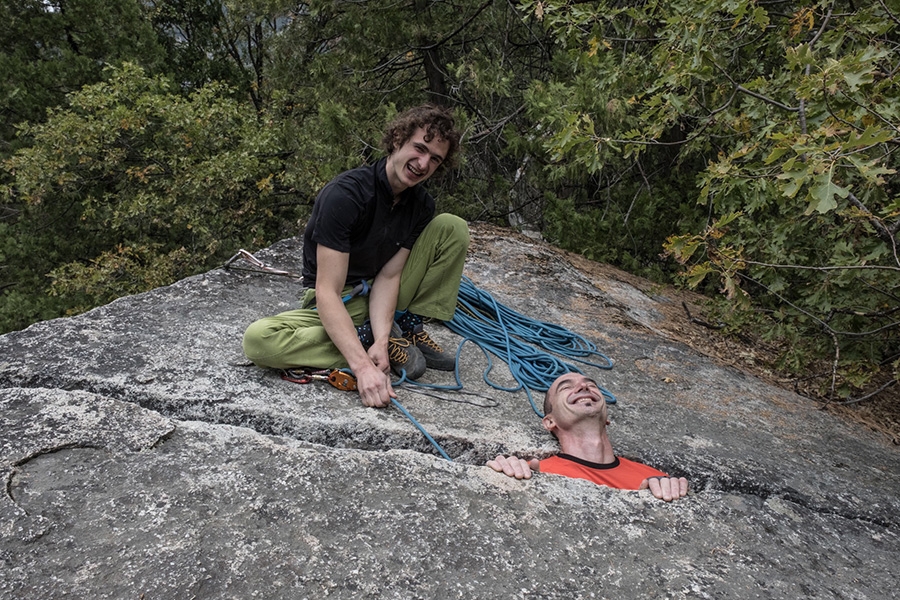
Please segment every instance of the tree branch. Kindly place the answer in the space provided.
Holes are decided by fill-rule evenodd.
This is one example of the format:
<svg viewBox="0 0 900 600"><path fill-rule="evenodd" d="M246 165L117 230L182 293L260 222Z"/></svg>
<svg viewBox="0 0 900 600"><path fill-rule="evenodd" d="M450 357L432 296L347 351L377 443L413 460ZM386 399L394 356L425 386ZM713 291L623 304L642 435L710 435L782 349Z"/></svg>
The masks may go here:
<svg viewBox="0 0 900 600"><path fill-rule="evenodd" d="M480 14L493 3L493 0L486 0L473 14L456 29L440 40L428 46L412 49L425 50L432 50L437 48L442 45L455 36L472 22Z"/></svg>
<svg viewBox="0 0 900 600"><path fill-rule="evenodd" d="M376 71L381 70L388 65L396 62L403 57L409 52L414 50L425 51L433 50L439 47L455 36L466 27L482 12L493 3L493 0L486 0L475 12L458 27L438 41L426 46L413 46L406 49L392 58L381 64L375 66L371 71Z"/></svg>
<svg viewBox="0 0 900 600"><path fill-rule="evenodd" d="M470 143L476 142L484 137L488 136L503 128L505 125L519 114L525 109L525 104L521 105L512 113L493 124L488 128L469 137L467 141Z"/></svg>
<svg viewBox="0 0 900 600"><path fill-rule="evenodd" d="M874 110L869 106L862 104L842 90L839 92L849 101L853 103L860 108L864 109L871 115L879 120L899 134L900 134L900 128L895 125L889 120ZM832 112L829 106L829 112ZM896 142L894 140L888 140Z"/></svg>
<svg viewBox="0 0 900 600"><path fill-rule="evenodd" d="M738 84L735 84L735 89L743 93L789 112L798 112L800 108L791 107L761 94L749 90Z"/></svg>
<svg viewBox="0 0 900 600"><path fill-rule="evenodd" d="M833 10L833 4L829 8L825 16L819 29L813 37L808 43L809 48L811 49L819 39L824 32L826 27L831 18ZM804 98L799 98L799 116L802 134L806 136L807 132L806 107ZM811 65L807 64L804 70L806 78L810 77Z"/></svg>
<svg viewBox="0 0 900 600"><path fill-rule="evenodd" d="M879 388L870 393L858 398L853 399L849 399L836 403L839 405L846 405L858 403L866 400L873 397L897 383L897 380L892 379L883 385Z"/></svg>
<svg viewBox="0 0 900 600"><path fill-rule="evenodd" d="M824 32L827 25L832 15L833 11L833 2L827 12L819 29L814 36L808 43L811 49L818 40Z"/></svg>
<svg viewBox="0 0 900 600"><path fill-rule="evenodd" d="M884 10L888 17L898 25L900 25L900 19L890 11L883 0L878 0L879 3Z"/></svg>
<svg viewBox="0 0 900 600"><path fill-rule="evenodd" d="M811 266L801 265L775 264L760 262L744 259L739 259L739 262L751 265L781 269L813 270L818 271L849 270L883 270L900 272L900 267L873 265L857 265L835 266Z"/></svg>
<svg viewBox="0 0 900 600"><path fill-rule="evenodd" d="M737 83L728 73L728 72L715 62L712 64L726 77L736 90L769 104L790 112L797 112L801 109L795 107L791 107L766 96L750 90Z"/></svg>
<svg viewBox="0 0 900 600"><path fill-rule="evenodd" d="M683 310L684 309L690 323L694 323L702 326L712 330L720 330L724 328L723 324L714 325L706 321L693 316L692 315L686 303L687 302L682 301Z"/></svg>
<svg viewBox="0 0 900 600"><path fill-rule="evenodd" d="M743 273L737 273L740 277L760 287L780 301L801 313L807 316L818 324L828 335L833 336L838 335L853 338L860 338L897 328L900 328L900 322L893 322L873 330L862 332L839 331L834 329L823 320L806 310L798 306L783 296L762 283Z"/></svg>

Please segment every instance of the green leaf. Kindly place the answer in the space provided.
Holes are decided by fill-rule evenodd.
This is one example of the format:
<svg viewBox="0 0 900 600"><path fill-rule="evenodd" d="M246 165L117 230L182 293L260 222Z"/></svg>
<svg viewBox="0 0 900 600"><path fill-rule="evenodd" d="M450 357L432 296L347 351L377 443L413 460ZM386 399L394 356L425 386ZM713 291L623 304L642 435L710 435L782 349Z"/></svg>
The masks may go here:
<svg viewBox="0 0 900 600"><path fill-rule="evenodd" d="M882 158L874 158L866 162L858 156L851 155L844 157L855 166L863 178L867 181L876 185L882 185L884 182L882 175L888 175L896 173L897 170L881 166Z"/></svg>
<svg viewBox="0 0 900 600"><path fill-rule="evenodd" d="M770 152L764 159L764 164L771 164L780 158L791 149L786 147L780 146L775 146Z"/></svg>
<svg viewBox="0 0 900 600"><path fill-rule="evenodd" d="M687 272L686 282L691 289L696 288L705 279L708 274L715 272L713 268L707 263L695 265Z"/></svg>
<svg viewBox="0 0 900 600"><path fill-rule="evenodd" d="M874 80L874 75L871 70L862 70L858 71L843 71L843 77L852 92L857 91L860 87L870 83Z"/></svg>
<svg viewBox="0 0 900 600"><path fill-rule="evenodd" d="M848 141L841 145L844 150L848 150L883 143L891 140L894 136L888 129L879 129L873 126L869 126L864 130L862 134L857 135L855 131L851 131L849 137Z"/></svg>
<svg viewBox="0 0 900 600"><path fill-rule="evenodd" d="M776 179L783 180L787 180L787 183L782 186L782 195L793 199L804 184L805 185L808 179L807 173L806 169L801 171L791 171L779 174Z"/></svg>
<svg viewBox="0 0 900 600"><path fill-rule="evenodd" d="M837 202L834 197L846 198L850 190L835 183L832 178L832 170L819 175L814 178L814 182L810 189L808 197L809 201L809 205L805 214L810 214L814 211L823 214L831 211L837 208Z"/></svg>
<svg viewBox="0 0 900 600"><path fill-rule="evenodd" d="M700 247L701 239L696 236L672 236L665 242L664 247L667 253L674 256L677 261L681 263L686 263L693 255L696 250Z"/></svg>

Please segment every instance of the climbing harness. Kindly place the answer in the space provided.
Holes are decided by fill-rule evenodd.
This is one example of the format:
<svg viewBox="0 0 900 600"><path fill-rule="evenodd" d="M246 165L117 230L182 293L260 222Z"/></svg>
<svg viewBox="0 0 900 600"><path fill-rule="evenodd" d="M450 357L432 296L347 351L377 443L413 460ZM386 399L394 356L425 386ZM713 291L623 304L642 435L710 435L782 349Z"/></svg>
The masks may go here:
<svg viewBox="0 0 900 600"><path fill-rule="evenodd" d="M349 300L358 295L363 297L368 295L371 289L370 284L365 280L363 280L353 288L350 293L342 297L342 302L346 304Z"/></svg>
<svg viewBox="0 0 900 600"><path fill-rule="evenodd" d="M367 296L371 290L371 285L365 280L363 280L358 284L347 294L342 297L342 302L345 304L355 296ZM314 296L302 307L313 310L317 310L317 306L315 304L315 296Z"/></svg>
<svg viewBox="0 0 900 600"><path fill-rule="evenodd" d="M351 373L346 370L335 369L329 370L328 369L315 371L299 369L287 369L282 371L281 375L282 379L293 383L304 384L312 383L314 381L326 381L334 387L342 391L357 391L357 382L355 377Z"/></svg>

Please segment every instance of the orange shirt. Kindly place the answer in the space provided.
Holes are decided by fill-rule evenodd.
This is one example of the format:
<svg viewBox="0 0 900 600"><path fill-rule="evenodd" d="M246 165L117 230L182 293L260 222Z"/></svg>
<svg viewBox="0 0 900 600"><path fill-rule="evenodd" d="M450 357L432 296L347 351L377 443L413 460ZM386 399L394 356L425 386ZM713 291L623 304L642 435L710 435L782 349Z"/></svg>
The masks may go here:
<svg viewBox="0 0 900 600"><path fill-rule="evenodd" d="M602 464L590 462L570 455L561 453L540 461L540 473L549 473L588 480L600 485L621 489L637 490L643 480L652 477L667 477L665 473L646 465L623 458L616 457L612 463Z"/></svg>

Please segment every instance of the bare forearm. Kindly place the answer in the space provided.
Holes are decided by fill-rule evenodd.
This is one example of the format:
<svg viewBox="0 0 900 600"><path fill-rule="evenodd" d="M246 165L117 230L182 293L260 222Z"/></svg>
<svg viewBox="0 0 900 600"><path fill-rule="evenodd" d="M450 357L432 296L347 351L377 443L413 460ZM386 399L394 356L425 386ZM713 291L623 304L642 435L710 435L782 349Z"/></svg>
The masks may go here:
<svg viewBox="0 0 900 600"><path fill-rule="evenodd" d="M388 339L393 322L399 290L399 276L393 277L387 276L382 273L375 278L370 294L369 307L369 316L372 327L374 339L377 343Z"/></svg>
<svg viewBox="0 0 900 600"><path fill-rule="evenodd" d="M402 271L410 253L409 249L400 249L375 277L370 295L369 308L370 320L372 324L373 332L376 343L384 343L387 349L387 342L397 304Z"/></svg>
<svg viewBox="0 0 900 600"><path fill-rule="evenodd" d="M370 358L360 342L356 328L340 297L328 293L320 294L317 290L317 306L323 326L334 344L344 357L352 370L358 372L373 364Z"/></svg>

